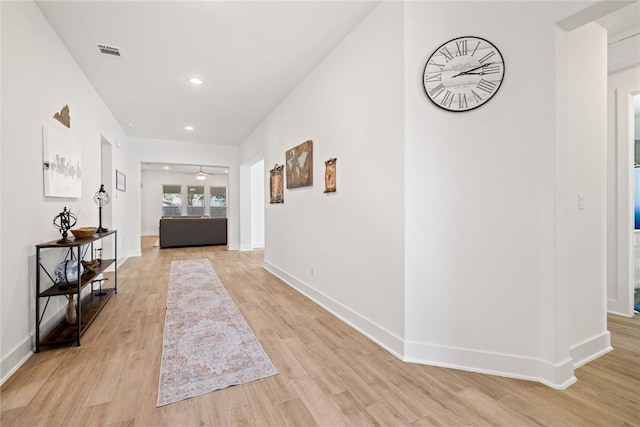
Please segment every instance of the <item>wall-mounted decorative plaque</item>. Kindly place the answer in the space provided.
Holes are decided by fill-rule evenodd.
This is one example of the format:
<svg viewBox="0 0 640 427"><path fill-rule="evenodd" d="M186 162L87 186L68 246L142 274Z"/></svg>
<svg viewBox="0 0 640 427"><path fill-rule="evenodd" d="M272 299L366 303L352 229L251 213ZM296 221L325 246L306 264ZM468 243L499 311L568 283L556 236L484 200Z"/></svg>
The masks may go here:
<svg viewBox="0 0 640 427"><path fill-rule="evenodd" d="M70 111L68 105L66 105L61 109L60 113L56 112L53 117L57 120L62 124L68 128L70 128Z"/></svg>
<svg viewBox="0 0 640 427"><path fill-rule="evenodd" d="M336 166L337 158L331 158L324 163L326 167L325 172L325 189L324 193L336 192Z"/></svg>
<svg viewBox="0 0 640 427"><path fill-rule="evenodd" d="M284 203L283 194L283 171L284 165L279 165L276 163L274 167L270 172L270 203Z"/></svg>

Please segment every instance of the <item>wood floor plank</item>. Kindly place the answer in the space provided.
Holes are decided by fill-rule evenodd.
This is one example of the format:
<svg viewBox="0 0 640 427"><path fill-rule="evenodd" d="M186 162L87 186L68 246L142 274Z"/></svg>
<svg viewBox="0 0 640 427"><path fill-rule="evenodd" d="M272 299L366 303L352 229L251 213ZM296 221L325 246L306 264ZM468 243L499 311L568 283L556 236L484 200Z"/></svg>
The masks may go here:
<svg viewBox="0 0 640 427"><path fill-rule="evenodd" d="M273 400L269 394L269 390L266 381L256 381L243 385L243 387L247 397L248 403L247 407L252 416L252 425L259 426L271 426L282 425L286 423L281 417L277 411Z"/></svg>
<svg viewBox="0 0 640 427"><path fill-rule="evenodd" d="M65 353L59 351L57 352L51 352L41 357L39 362L36 362L36 358L30 358L21 369L4 384L1 394L2 402L2 412L17 408L25 407L41 389L48 378L57 368L66 355Z"/></svg>
<svg viewBox="0 0 640 427"><path fill-rule="evenodd" d="M226 426L231 425L229 421L230 411L222 409L222 402L219 395L215 393L210 393L193 398L195 408L196 418L196 426Z"/></svg>
<svg viewBox="0 0 640 427"><path fill-rule="evenodd" d="M161 249L153 246L157 237L143 237L143 256L127 260L118 270L118 290L83 337L82 346L54 348L33 355L0 389L0 422L2 427L91 425L100 426L294 426L337 425L360 426L479 426L483 425L571 427L575 426L640 427L640 317L626 318L610 315L607 320L614 350L576 370L578 381L567 390L554 390L538 383L408 363L400 360L262 268L264 251L233 252L221 247ZM207 394L159 408L156 407L170 265L173 260L208 259L280 373L264 379Z"/></svg>
<svg viewBox="0 0 640 427"><path fill-rule="evenodd" d="M405 427L410 426L398 413L395 409L385 402L381 402L367 408L368 413L375 419L378 424L385 426L394 426Z"/></svg>
<svg viewBox="0 0 640 427"><path fill-rule="evenodd" d="M340 410L344 417L346 425L357 427L364 426L378 426L380 425L372 415L367 412L366 408L361 405L348 390L331 396L329 397Z"/></svg>
<svg viewBox="0 0 640 427"><path fill-rule="evenodd" d="M277 406L282 418L286 420L287 426L291 427L308 426L316 426L318 425L304 403L300 398L296 398L284 402L278 403Z"/></svg>
<svg viewBox="0 0 640 427"><path fill-rule="evenodd" d="M300 377L292 380L292 384L298 395L305 405L317 424L321 426L341 426L345 425L342 414L337 406L336 407L329 397L323 393L322 389L309 377Z"/></svg>

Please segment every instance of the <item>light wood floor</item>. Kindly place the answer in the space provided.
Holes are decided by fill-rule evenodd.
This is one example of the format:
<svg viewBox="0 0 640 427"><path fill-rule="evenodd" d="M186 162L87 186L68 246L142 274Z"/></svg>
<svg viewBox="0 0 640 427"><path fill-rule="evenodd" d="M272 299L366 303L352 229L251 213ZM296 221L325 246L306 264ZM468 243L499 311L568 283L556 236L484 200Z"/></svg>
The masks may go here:
<svg viewBox="0 0 640 427"><path fill-rule="evenodd" d="M216 425L309 426L315 425L464 426L474 425L535 426L640 426L640 318L608 317L615 350L577 370L578 382L567 390L557 391L536 383L434 367L403 363L262 269L263 251L229 252L219 248L158 249L152 239L144 239L142 257L129 259L119 270L119 290L83 337L82 346L49 350L34 355L1 387L1 426L193 426ZM168 275L171 260L208 258L281 374L269 378L215 392L160 408L156 404Z"/></svg>

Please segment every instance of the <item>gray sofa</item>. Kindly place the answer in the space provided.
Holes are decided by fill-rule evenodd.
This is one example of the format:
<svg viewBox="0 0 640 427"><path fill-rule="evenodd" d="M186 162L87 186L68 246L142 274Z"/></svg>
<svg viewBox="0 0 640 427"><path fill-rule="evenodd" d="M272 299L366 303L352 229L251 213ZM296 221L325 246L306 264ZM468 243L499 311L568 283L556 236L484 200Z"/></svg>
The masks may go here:
<svg viewBox="0 0 640 427"><path fill-rule="evenodd" d="M162 217L160 220L160 248L191 246L218 245L227 245L227 218L214 218L195 216L178 216L174 217Z"/></svg>

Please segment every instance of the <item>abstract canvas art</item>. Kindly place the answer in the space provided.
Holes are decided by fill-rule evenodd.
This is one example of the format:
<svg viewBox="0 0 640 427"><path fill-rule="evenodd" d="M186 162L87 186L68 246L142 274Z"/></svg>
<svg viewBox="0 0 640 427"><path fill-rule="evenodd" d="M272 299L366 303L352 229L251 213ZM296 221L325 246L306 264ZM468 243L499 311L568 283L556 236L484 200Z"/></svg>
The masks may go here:
<svg viewBox="0 0 640 427"><path fill-rule="evenodd" d="M82 174L81 163L81 145L73 141L70 137L51 127L43 124L43 163L44 195L48 197L56 197L77 198L81 197L81 178Z"/></svg>
<svg viewBox="0 0 640 427"><path fill-rule="evenodd" d="M312 186L313 182L313 158L312 141L309 140L287 151L286 152L286 167L287 189L309 186Z"/></svg>

